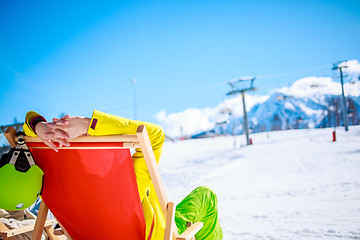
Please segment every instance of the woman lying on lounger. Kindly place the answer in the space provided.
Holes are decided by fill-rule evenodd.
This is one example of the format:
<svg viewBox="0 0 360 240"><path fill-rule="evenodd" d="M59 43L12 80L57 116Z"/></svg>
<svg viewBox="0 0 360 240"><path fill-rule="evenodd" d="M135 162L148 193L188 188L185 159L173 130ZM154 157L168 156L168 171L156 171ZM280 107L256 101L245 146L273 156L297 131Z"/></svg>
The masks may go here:
<svg viewBox="0 0 360 240"><path fill-rule="evenodd" d="M54 142L59 143L59 146L70 146L68 140L84 135L98 136L120 134L135 134L139 125L145 125L147 130L153 151L157 162L159 162L165 138L164 132L161 127L155 124L139 121L131 120L105 113L95 110L91 118L76 116L65 116L59 119L54 117L53 122L47 122L44 117L32 111L27 113L24 128L25 134L29 136L38 136L43 142L56 151L59 151ZM204 226L196 235L196 239L206 239L217 240L223 237L218 217L217 200L215 193L207 187L199 187L194 190L182 201L176 206L175 221L180 234L187 229L187 222L203 222ZM157 198L144 158L143 154L139 149L132 156L138 187L146 224L146 239L164 239L165 219L158 202Z"/></svg>

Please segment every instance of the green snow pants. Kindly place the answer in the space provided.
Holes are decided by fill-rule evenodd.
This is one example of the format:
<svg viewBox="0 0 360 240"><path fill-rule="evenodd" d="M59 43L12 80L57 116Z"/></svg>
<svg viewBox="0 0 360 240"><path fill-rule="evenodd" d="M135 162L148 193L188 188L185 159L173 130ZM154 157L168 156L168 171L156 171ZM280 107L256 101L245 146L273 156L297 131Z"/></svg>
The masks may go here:
<svg viewBox="0 0 360 240"><path fill-rule="evenodd" d="M203 222L203 227L195 236L197 240L219 240L223 238L223 236L218 217L218 213L217 198L215 193L210 189L206 187L199 187L194 190L176 206L175 219L176 225L178 229L180 234L186 230L187 226L187 222Z"/></svg>

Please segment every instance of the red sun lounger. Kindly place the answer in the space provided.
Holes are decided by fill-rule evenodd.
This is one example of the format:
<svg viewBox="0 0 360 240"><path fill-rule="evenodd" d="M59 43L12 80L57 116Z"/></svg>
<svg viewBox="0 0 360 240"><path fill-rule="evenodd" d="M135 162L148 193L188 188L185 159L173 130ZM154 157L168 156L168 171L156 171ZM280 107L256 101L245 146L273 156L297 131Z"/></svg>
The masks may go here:
<svg viewBox="0 0 360 240"><path fill-rule="evenodd" d="M48 209L52 212L62 229L67 239L81 240L102 239L118 239L145 240L145 222L133 165L130 148L141 148L163 212L166 218L165 240L176 239L192 239L197 231L201 229L203 223L195 223L179 237L174 220L174 204L168 201L145 127L140 125L136 135L85 136L71 140L71 147L63 147L57 152L49 148L38 138L25 137L26 143L33 154L37 165L43 170L44 174L42 194L42 201L33 233L31 239L40 239L45 226ZM49 234L50 239L61 239L53 234ZM10 143L12 137L6 136Z"/></svg>

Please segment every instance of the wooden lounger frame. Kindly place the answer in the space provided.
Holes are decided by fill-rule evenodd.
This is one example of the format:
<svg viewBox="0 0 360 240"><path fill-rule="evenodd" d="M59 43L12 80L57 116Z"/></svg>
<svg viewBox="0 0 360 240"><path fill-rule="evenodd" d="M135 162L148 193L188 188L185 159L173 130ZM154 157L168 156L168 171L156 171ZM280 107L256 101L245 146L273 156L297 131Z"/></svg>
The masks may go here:
<svg viewBox="0 0 360 240"><path fill-rule="evenodd" d="M166 219L166 224L164 240L186 240L195 239L195 235L202 227L204 223L196 223L190 226L183 234L179 235L174 221L175 211L174 203L168 201L163 182L160 175L159 170L146 129L144 125L139 125L136 135L120 135L98 136L83 136L72 140L69 142L86 142L90 143L92 142L96 143L103 142L121 142L123 143L121 148L141 148L157 195L163 212ZM48 208L42 200L32 236L32 239L40 240L44 228L47 229L48 223L46 219ZM15 140L16 130L13 128L8 128L5 132L5 136L12 147L16 146L16 138ZM25 142L41 142L40 138L29 137L25 137ZM6 231L0 221L0 233L2 237ZM58 237L50 232L48 234L51 239L59 239ZM62 227L67 238L71 239L64 228ZM61 149L72 148L71 146L60 148ZM88 147L80 147L83 149ZM30 231L33 229L29 229L26 231ZM89 148L94 149L93 146ZM101 147L95 147L95 148L103 148Z"/></svg>
<svg viewBox="0 0 360 240"><path fill-rule="evenodd" d="M34 225L29 225L14 229L9 229L6 225L1 222L0 223L0 237L3 239L8 240L8 239L12 240L19 239L15 236L25 233L29 232L34 230ZM50 239L60 239L59 237L55 235L55 231L53 227L54 224L56 224L56 220L54 219L46 219L46 215L45 217L45 221L43 223L43 228L46 232ZM42 235L42 230L41 233ZM41 234L40 237L41 239Z"/></svg>

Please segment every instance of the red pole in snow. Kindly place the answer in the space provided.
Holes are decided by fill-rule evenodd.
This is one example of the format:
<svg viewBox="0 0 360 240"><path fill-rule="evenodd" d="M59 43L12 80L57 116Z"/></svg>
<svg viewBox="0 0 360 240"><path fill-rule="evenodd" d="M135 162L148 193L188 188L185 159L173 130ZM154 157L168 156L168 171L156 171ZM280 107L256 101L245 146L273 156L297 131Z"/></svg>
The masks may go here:
<svg viewBox="0 0 360 240"><path fill-rule="evenodd" d="M250 145L252 145L252 138L249 139Z"/></svg>
<svg viewBox="0 0 360 240"><path fill-rule="evenodd" d="M332 133L333 137L333 142L337 141L336 140L336 134L335 129Z"/></svg>

